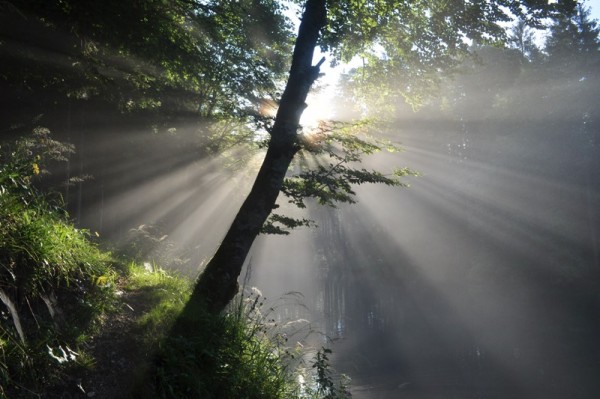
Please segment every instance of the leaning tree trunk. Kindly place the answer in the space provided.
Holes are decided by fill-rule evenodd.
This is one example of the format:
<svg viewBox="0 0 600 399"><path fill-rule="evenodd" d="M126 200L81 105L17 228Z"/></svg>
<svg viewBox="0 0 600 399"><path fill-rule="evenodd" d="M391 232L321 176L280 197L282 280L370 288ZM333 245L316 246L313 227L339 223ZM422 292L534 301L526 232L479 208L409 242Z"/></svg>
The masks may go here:
<svg viewBox="0 0 600 399"><path fill-rule="evenodd" d="M294 49L292 63L287 84L285 88L271 133L271 137L267 152L250 193L240 209L226 235L214 256L207 265L195 286L185 311L194 311L199 303L206 306L210 312L217 313L224 309L237 293L238 287L237 280L252 244L274 207L290 163L299 149L297 138L300 117L306 106L305 101L310 88L318 76L320 63L312 67L312 59L319 35L326 22L326 11L325 0L308 0L305 7Z"/></svg>

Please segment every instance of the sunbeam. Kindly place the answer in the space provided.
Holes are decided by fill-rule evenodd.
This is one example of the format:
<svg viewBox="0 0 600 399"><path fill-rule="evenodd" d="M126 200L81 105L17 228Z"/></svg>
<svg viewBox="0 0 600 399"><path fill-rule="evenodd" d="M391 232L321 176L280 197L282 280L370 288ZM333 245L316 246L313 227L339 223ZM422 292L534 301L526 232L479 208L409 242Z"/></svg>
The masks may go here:
<svg viewBox="0 0 600 399"><path fill-rule="evenodd" d="M346 398L337 372L350 375L353 399L590 399L600 397L600 28L588 6L599 1L202 1L111 2L0 2L0 397L14 374L32 384L32 395L42 395L56 376L81 395L81 380L64 367L52 347L69 331L52 297L80 288L70 299L87 307L92 294L120 301L130 310L99 310L99 342L112 339L122 322L137 324L146 305L130 306L147 294L130 290L129 268L157 272L150 276L165 282L174 274L185 277L167 328L156 345L168 359L171 341L196 348L197 334L217 328L203 314L241 323L243 295L252 295L253 310L264 325L251 325L261 338L240 338L267 350L266 368L300 384L295 391L283 384L278 396ZM219 377L199 382L197 389L208 389L226 373L241 371L238 381L271 379L245 375L245 366L258 358L221 343L225 349L186 351L184 361L171 363L175 377L189 378L192 384L201 367ZM76 237L91 245L60 280L51 269L72 254L54 254L54 238ZM291 362L301 364L306 375L287 377ZM27 380L27 367L40 367L32 376L44 376L43 383ZM88 251L107 264L107 270L87 260ZM156 374L172 372L157 355ZM82 338L82 353L102 347ZM26 385L6 388L9 395L29 392ZM227 307L234 295L242 293L237 311ZM272 351L266 337L280 326ZM221 352L237 359L216 365ZM307 354L322 349L312 368ZM34 313L42 309L51 319L41 322ZM35 283L20 283L35 269ZM46 380L49 361L60 361ZM244 390L248 397L272 397Z"/></svg>

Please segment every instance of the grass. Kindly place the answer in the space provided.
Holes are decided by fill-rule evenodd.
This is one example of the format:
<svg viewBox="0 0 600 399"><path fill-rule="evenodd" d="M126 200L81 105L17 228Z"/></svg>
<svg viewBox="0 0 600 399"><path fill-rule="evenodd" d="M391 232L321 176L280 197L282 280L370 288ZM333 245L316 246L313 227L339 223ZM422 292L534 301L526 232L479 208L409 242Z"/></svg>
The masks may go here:
<svg viewBox="0 0 600 399"><path fill-rule="evenodd" d="M258 292L254 291L244 296L240 295L228 311L220 315L214 315L199 307L188 312L194 320L183 322L186 329L194 328L194 334L179 334L181 325L168 331L163 330L164 335L156 341L157 353L153 366L143 377L135 392L135 398L175 398L190 397L223 399L228 398L251 399L255 398L268 399L316 399L320 398L339 399L351 397L343 380L330 369L328 359L329 349L314 350L300 345L290 345L287 339L288 333L287 328L296 323L283 323L278 325L270 315L272 309L264 310L264 299ZM141 320L159 320L163 317L157 317L152 310L148 319L144 316ZM179 324L182 319L172 319L171 306L166 318Z"/></svg>
<svg viewBox="0 0 600 399"><path fill-rule="evenodd" d="M79 355L81 345L100 325L100 317L114 305L114 279L116 275L111 254L100 250L91 240L88 231L75 228L57 203L49 201L35 189L33 184L43 165L45 149L57 150L43 129L34 136L17 142L10 152L0 154L0 375L0 395L10 397L37 397L46 388L62 378L84 357Z"/></svg>
<svg viewBox="0 0 600 399"><path fill-rule="evenodd" d="M214 315L201 308L192 309L191 334L178 334L175 327L186 321L182 315L192 287L192 280L167 273L154 264L150 270L135 263L119 260L93 243L89 232L74 227L61 207L36 190L33 184L42 170L45 156L60 157L60 145L49 139L47 131L40 129L33 137L22 140L0 155L0 398L28 398L51 397L59 386L75 379L84 368L93 372L95 360L87 350L89 341L104 328L103 320L126 304L119 297L117 289L135 296L142 306L134 327L129 331L148 353L155 353L147 368L138 370L138 383L132 396L147 398L284 399L348 398L347 389L330 370L327 350L313 351L313 360L307 360L309 354L301 345L289 346L285 337L287 325L278 326L263 308L264 298L256 292L241 296L225 314Z"/></svg>
<svg viewBox="0 0 600 399"><path fill-rule="evenodd" d="M134 262L129 262L127 269L127 277L123 286L125 290L137 292L145 303L149 304L149 310L143 313L137 322L141 332L143 344L150 346L157 346L159 342L168 332L183 308L191 292L191 280L171 274L155 266L149 271Z"/></svg>
<svg viewBox="0 0 600 399"><path fill-rule="evenodd" d="M188 333L184 338L176 333L165 337L160 348L156 379L157 397L165 398L188 397L217 398L290 398L295 396L296 387L293 374L286 366L285 359L280 355L284 352L277 341L269 339L265 326L253 319L251 314L256 309L243 307L241 310L218 316L197 309L197 332L191 339Z"/></svg>

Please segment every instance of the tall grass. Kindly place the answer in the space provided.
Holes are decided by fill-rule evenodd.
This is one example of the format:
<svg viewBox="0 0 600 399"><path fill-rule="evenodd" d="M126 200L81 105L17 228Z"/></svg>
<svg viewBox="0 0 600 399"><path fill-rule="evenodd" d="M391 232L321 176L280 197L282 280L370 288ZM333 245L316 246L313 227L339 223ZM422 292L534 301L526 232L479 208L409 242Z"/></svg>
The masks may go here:
<svg viewBox="0 0 600 399"><path fill-rule="evenodd" d="M37 128L34 135L4 147L0 155L0 395L11 397L36 397L48 387L64 376L79 359L79 346L94 326L99 316L111 305L113 296L112 284L115 274L111 266L111 255L101 251L91 242L89 232L73 227L59 203L50 201L35 188L34 183L44 171L44 163L52 159L60 159L69 148L51 140L47 130Z"/></svg>
<svg viewBox="0 0 600 399"><path fill-rule="evenodd" d="M195 334L177 334L179 330L165 331L166 335L157 342L157 355L151 368L135 391L134 396L141 398L179 398L188 397L213 399L292 399L341 399L351 397L344 381L331 370L328 360L329 349L313 350L300 344L288 342L289 328L297 323L278 323L271 317L272 308L264 310L264 299L256 290L238 298L226 313L215 315L200 308L196 309L194 315Z"/></svg>

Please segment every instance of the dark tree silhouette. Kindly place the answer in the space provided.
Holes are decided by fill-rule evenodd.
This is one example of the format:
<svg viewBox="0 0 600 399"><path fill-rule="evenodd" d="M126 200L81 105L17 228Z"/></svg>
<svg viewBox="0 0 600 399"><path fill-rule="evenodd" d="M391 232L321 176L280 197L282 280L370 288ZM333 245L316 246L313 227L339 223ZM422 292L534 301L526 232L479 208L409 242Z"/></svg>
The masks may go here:
<svg viewBox="0 0 600 399"><path fill-rule="evenodd" d="M309 0L306 4L295 45L289 77L271 132L271 140L264 160L251 191L234 220L228 232L214 256L207 266L196 285L190 299L188 306L194 309L200 302L204 302L210 310L218 312L224 308L235 295L238 289L237 279L247 255L254 240L273 209L292 159L300 148L298 141L299 120L306 105L305 101L311 86L317 78L322 60L316 65L312 65L313 54L321 31L327 22L325 0Z"/></svg>

